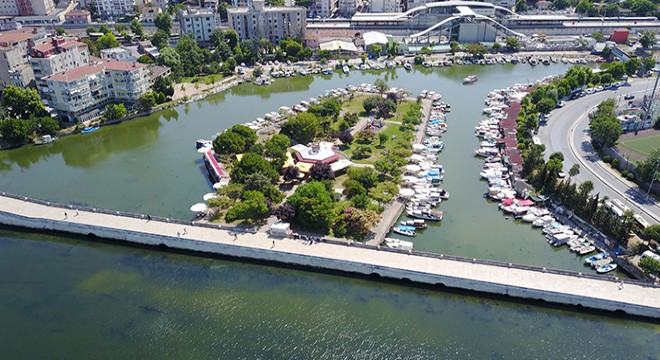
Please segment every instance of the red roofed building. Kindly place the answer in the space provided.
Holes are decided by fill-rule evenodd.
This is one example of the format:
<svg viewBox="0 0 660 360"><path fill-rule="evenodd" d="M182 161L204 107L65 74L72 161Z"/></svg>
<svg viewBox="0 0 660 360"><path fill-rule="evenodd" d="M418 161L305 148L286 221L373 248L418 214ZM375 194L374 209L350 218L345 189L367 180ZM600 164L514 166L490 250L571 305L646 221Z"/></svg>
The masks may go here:
<svg viewBox="0 0 660 360"><path fill-rule="evenodd" d="M72 24L88 24L92 21L90 12L86 10L74 10L64 15L65 19L66 22Z"/></svg>
<svg viewBox="0 0 660 360"><path fill-rule="evenodd" d="M46 37L45 28L28 27L15 30L0 32L0 91L9 85L14 85L23 88L33 85L35 78L29 63L30 48L42 40Z"/></svg>
<svg viewBox="0 0 660 360"><path fill-rule="evenodd" d="M30 62L36 82L36 86L44 100L50 101L50 94L46 85L45 77L58 73L66 72L68 70L89 65L89 53L87 45L72 38L60 36L56 36L51 38L49 42L36 45L31 49L32 58Z"/></svg>

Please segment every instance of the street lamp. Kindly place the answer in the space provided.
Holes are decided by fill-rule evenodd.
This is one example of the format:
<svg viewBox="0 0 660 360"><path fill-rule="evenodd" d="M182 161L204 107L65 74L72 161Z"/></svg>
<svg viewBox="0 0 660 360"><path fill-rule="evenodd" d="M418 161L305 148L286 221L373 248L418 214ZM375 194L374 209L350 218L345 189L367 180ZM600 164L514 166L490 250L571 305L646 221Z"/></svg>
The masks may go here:
<svg viewBox="0 0 660 360"><path fill-rule="evenodd" d="M652 115L652 107L656 89L657 89L658 84L658 80L660 80L660 73L658 73L658 69L654 68L653 70L652 68L652 72L656 72L658 76L656 76L656 80L652 91L651 98L649 99L648 106L646 111L644 120L648 120L650 115L651 117Z"/></svg>

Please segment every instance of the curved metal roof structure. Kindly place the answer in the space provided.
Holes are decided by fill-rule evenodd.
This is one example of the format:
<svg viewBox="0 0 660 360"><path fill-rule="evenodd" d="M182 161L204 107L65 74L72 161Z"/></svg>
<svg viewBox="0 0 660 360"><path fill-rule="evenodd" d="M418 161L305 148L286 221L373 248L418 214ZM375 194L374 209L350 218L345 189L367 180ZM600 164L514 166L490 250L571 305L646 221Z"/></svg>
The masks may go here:
<svg viewBox="0 0 660 360"><path fill-rule="evenodd" d="M469 6L478 7L489 7L506 13L510 15L517 15L509 9L489 3L485 2L473 1L449 0L450 1L442 1L424 4L424 5L416 7L405 12L397 15L392 18L396 19L408 17L414 14L428 9L442 7Z"/></svg>

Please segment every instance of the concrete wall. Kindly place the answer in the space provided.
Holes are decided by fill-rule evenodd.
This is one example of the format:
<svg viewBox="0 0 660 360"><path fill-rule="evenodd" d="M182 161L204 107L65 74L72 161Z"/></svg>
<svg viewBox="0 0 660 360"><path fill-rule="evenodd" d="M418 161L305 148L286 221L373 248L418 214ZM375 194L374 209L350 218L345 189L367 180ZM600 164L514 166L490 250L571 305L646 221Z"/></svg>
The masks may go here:
<svg viewBox="0 0 660 360"><path fill-rule="evenodd" d="M619 302L598 298L577 296L566 293L556 293L504 284L486 282L403 269L398 267L378 266L364 262L346 261L309 255L275 251L231 244L225 244L171 236L157 235L134 231L121 230L107 227L48 219L27 217L0 211L0 223L30 229L46 231L58 231L86 236L92 234L101 238L153 246L165 245L169 248L215 254L315 268L367 275L376 274L384 278L400 280L409 280L417 283L435 285L441 284L448 287L487 293L511 296L526 299L540 300L567 305L580 305L590 308L612 311L621 310L633 315L656 318L660 317L660 311L656 308L632 304L623 304Z"/></svg>

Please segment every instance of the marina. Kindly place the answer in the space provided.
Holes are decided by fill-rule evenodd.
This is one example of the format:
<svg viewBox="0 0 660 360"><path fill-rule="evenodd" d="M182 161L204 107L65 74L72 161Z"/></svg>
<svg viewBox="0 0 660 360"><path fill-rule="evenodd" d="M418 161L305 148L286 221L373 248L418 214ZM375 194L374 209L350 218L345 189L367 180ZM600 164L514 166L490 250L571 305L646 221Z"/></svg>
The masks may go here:
<svg viewBox="0 0 660 360"><path fill-rule="evenodd" d="M42 288L50 294L81 284L94 291L48 297L41 310L54 315L76 304L77 314L102 305L107 312L96 316L99 321L138 336L135 341L150 344L152 353L159 353L158 345L177 344L183 353L218 354L217 350L195 348L189 341L193 335L201 339L217 339L225 348L221 354L273 357L269 351L296 356L349 356L366 351L376 356L400 353L404 356L468 358L491 358L494 352L505 357L532 357L540 352L565 357L587 356L619 340L629 345L610 349L611 357L656 354L655 327L643 322L516 303L501 302L436 291L418 290L332 276L153 252L100 244L91 246L76 239L34 240L42 237L9 234L3 243L16 261L4 261L3 268L22 277L26 285L33 282L26 264L32 263L53 275ZM92 138L62 139L46 147L2 153L2 162L13 164L0 179L3 188L29 196L174 218L190 218L189 204L209 191L210 185L199 172L205 170L198 154L189 150L195 139L217 132L219 128L255 119L283 104L290 104L351 83L373 83L376 74L352 72L348 78L335 73L332 78L295 77L287 80L286 90L277 80L270 88L247 84L207 99L99 131L104 142L93 154L83 150L93 146ZM451 200L441 205L445 212L441 227L429 221L427 229L415 237L415 250L565 269L577 272L585 269L570 251L555 251L543 241L539 241L539 231L502 218L494 206L483 201L484 183L477 180L484 162L472 159L474 120L482 110L477 105L492 88L509 86L511 79L533 79L566 70L560 65L536 68L509 66L451 68L399 70L387 76L391 84L417 93L423 89L442 89L443 99L452 104L452 120L451 136L444 137L443 164L447 170L442 185L451 191ZM100 345L117 339L75 316L69 321L63 318L60 335L78 331L82 340ZM21 324L10 337L17 346L41 332L27 332L23 324L36 324L22 315L20 307L5 302L6 318ZM158 320L186 331L148 341L145 336ZM230 333L239 325L251 342L236 346L234 337L217 337L217 331ZM156 309L170 315L151 312L137 318L126 311L126 304ZM29 302L34 298L29 286L11 282L6 285ZM295 354L265 344L301 344L317 340L317 347L301 346ZM391 342L374 341L374 348L341 331L364 333L363 339L393 338ZM469 87L460 87L462 78L476 72L480 81ZM344 345L340 347L323 333L329 329ZM132 284L142 290L129 293L122 283ZM74 271L52 271L73 268L71 258L80 259ZM48 188L36 180L45 176L50 179ZM299 303L294 312L282 304ZM64 345L73 355L81 348ZM497 344L480 340L497 336ZM252 317L247 309L262 309ZM581 340L586 333L590 334L588 344ZM336 299L338 291L347 295ZM352 321L332 321L338 317ZM101 188L121 191L97 191ZM532 333L522 329L539 329Z"/></svg>

